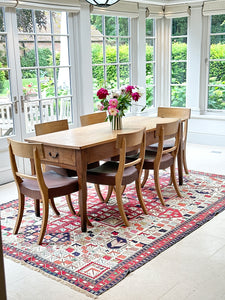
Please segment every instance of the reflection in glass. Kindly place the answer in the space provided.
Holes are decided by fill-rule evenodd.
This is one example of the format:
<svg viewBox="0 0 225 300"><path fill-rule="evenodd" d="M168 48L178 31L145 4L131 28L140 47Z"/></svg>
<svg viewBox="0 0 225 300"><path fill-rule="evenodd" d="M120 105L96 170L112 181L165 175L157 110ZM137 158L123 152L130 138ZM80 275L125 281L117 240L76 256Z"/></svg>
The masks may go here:
<svg viewBox="0 0 225 300"><path fill-rule="evenodd" d="M51 26L50 17L50 13L49 11L39 10L41 11L37 10L36 9L35 14L36 32L39 33L51 33Z"/></svg>
<svg viewBox="0 0 225 300"><path fill-rule="evenodd" d="M28 9L16 9L17 21L17 26L18 32L28 32L30 33L34 32L34 24L33 11ZM41 26L42 22L44 25L44 19L40 14L40 17L38 21Z"/></svg>

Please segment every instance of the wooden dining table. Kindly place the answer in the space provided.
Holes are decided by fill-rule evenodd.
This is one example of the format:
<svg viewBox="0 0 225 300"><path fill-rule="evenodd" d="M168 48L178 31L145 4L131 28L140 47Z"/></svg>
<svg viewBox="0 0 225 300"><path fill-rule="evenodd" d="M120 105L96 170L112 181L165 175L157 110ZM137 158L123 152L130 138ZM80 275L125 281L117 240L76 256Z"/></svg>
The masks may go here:
<svg viewBox="0 0 225 300"><path fill-rule="evenodd" d="M111 157L118 155L119 151L116 147L116 141L117 133L123 133L133 131L139 128L146 127L146 145L152 144L158 141L155 135L156 127L157 123L162 123L171 122L178 119L172 118L166 118L142 116L132 116L122 118L122 129L117 131L112 130L110 122L105 122L96 124L43 135L32 137L26 139L27 142L35 142L42 143L44 148L45 157L42 161L43 164L54 165L69 169L76 170L77 172L79 188L79 205L81 221L81 228L82 232L87 232L87 185L86 178L87 164L102 160ZM183 179L182 164L182 152L178 158L179 183L182 184Z"/></svg>

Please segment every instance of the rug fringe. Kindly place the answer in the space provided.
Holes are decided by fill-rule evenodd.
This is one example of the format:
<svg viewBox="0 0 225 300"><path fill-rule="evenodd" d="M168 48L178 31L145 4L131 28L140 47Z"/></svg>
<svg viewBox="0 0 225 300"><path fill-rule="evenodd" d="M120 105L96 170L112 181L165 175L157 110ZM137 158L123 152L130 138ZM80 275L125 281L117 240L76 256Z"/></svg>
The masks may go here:
<svg viewBox="0 0 225 300"><path fill-rule="evenodd" d="M74 285L67 282L62 279L58 278L43 271L38 268L32 266L24 261L16 259L17 258L11 257L11 256L4 253L4 258L10 259L11 260L22 265L23 266L27 267L32 270L40 273L46 277L47 277L58 282L62 283L62 284L67 286L77 292L84 294L88 297L94 299L98 299L98 296L92 294L87 291L84 290Z"/></svg>

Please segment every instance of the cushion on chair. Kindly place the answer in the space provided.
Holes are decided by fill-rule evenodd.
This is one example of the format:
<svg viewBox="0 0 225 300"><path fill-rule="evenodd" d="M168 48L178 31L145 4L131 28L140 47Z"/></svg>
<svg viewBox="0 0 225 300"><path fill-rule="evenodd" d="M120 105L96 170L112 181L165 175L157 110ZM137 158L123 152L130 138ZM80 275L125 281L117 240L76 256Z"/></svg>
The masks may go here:
<svg viewBox="0 0 225 300"><path fill-rule="evenodd" d="M165 140L164 143L163 149L167 149L173 147L175 142L175 139L173 138L171 139ZM159 143L157 143L150 145L146 146L146 150L148 150L152 151L157 152L158 144Z"/></svg>
<svg viewBox="0 0 225 300"><path fill-rule="evenodd" d="M154 169L154 161L156 156L156 152L152 151L146 151L145 154L145 158L143 166L143 169ZM169 167L173 162L173 156L169 153L162 155L162 157L160 163L160 169L165 169Z"/></svg>
<svg viewBox="0 0 225 300"><path fill-rule="evenodd" d="M78 191L79 187L78 186L78 179L76 178L69 177L63 176L53 171L49 171L44 173L43 172L44 179L47 186L49 190L49 199L60 196L70 194L76 191ZM27 195L29 190L29 196L34 199L41 199L41 194L39 188L39 186L36 180L26 179L24 179L22 183L20 185L20 189L22 194Z"/></svg>
<svg viewBox="0 0 225 300"><path fill-rule="evenodd" d="M115 175L118 169L119 163L117 162L111 161L107 161L109 162L104 163L98 167L87 171L87 182L91 182L96 184L109 185L115 185ZM125 168L124 171L122 185L126 185L132 182L138 178L138 172L136 168L137 167L132 166L132 167Z"/></svg>

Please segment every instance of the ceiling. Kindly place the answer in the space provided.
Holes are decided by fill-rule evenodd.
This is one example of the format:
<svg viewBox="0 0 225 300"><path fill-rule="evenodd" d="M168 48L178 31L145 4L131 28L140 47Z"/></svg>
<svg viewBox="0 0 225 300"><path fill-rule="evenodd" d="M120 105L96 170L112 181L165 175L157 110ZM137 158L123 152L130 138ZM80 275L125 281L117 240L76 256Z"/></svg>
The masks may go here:
<svg viewBox="0 0 225 300"><path fill-rule="evenodd" d="M196 3L201 3L209 1L213 1L211 0L141 0L143 1L139 1L137 2L142 2L150 4L163 5L163 6L166 5L184 4L188 4L190 3L194 4L194 3L198 4ZM213 0L215 1L217 0Z"/></svg>

